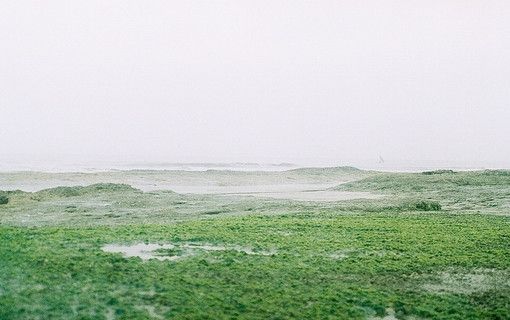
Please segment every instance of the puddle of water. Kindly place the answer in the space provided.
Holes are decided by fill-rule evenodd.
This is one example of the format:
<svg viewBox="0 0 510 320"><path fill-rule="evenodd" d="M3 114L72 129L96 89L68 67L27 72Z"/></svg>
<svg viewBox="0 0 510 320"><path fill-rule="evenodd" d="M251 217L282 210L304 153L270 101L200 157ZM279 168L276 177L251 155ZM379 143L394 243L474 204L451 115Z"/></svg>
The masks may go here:
<svg viewBox="0 0 510 320"><path fill-rule="evenodd" d="M138 257L145 261L147 260L156 259L162 261L169 260L174 261L194 255L201 251L235 251L244 253L250 255L259 255L268 256L277 254L276 250L262 251L264 250L255 250L249 247L235 246L224 246L205 244L188 243L182 244L151 244L139 243L137 244L129 245L107 244L102 247L102 251L109 253L121 253L125 258Z"/></svg>
<svg viewBox="0 0 510 320"><path fill-rule="evenodd" d="M158 244L150 244L138 243L140 244L129 245L125 245L109 244L102 247L102 251L109 253L120 253L126 258L134 257L138 257L144 260L156 259L161 261L168 260L175 260L179 259L183 257L183 255L165 256L158 254L157 250L168 250L176 248L171 244L166 244L162 245Z"/></svg>
<svg viewBox="0 0 510 320"><path fill-rule="evenodd" d="M263 255L268 256L276 254L276 250L264 251L255 250L249 247L235 246L217 246L206 244L202 245L194 244L185 244L180 246L189 249L197 249L207 251L235 251L245 253L249 255Z"/></svg>
<svg viewBox="0 0 510 320"><path fill-rule="evenodd" d="M199 249L207 251L224 251L228 250L227 247L223 246L217 246L205 244L206 245L190 244L183 244L182 247L193 249Z"/></svg>

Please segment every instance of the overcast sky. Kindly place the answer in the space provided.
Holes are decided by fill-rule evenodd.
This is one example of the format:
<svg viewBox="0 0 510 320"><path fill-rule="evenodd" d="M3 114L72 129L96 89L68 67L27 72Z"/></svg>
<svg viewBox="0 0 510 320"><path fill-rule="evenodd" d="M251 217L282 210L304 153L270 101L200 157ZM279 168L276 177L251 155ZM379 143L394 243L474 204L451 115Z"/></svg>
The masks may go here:
<svg viewBox="0 0 510 320"><path fill-rule="evenodd" d="M427 160L510 163L510 1L479 0L403 1L259 1L92 1L6 1L0 1L0 154L34 157L64 157L72 155L94 160L106 157L134 159L144 161L250 161L327 162L377 159L419 161Z"/></svg>

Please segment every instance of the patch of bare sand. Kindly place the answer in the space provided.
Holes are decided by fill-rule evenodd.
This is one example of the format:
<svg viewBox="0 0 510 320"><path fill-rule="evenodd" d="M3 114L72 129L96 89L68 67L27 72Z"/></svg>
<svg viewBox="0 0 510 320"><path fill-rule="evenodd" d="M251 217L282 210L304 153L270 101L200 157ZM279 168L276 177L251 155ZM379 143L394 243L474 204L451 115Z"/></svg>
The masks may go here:
<svg viewBox="0 0 510 320"><path fill-rule="evenodd" d="M510 288L510 271L506 271L490 269L478 269L468 272L461 272L454 270L450 270L443 272L437 274L436 280L423 285L423 289L427 291L440 294L443 293L470 294L481 292L486 292L492 290L497 290L505 288Z"/></svg>
<svg viewBox="0 0 510 320"><path fill-rule="evenodd" d="M144 311L149 315L150 319L164 319L166 318L162 315L164 314L170 310L170 308L168 307L161 306L157 307L152 305L136 305L135 308L139 310Z"/></svg>
<svg viewBox="0 0 510 320"><path fill-rule="evenodd" d="M249 196L265 198L282 199L301 201L341 201L357 199L378 199L384 196L366 192L337 191L330 189L346 181L339 181L334 183L326 183L304 184L300 183L286 184L250 185L167 185L166 188L181 194L210 194L226 196Z"/></svg>
<svg viewBox="0 0 510 320"><path fill-rule="evenodd" d="M386 315L382 317L370 317L367 319L372 320L398 320L396 317L395 312L393 308L389 308L387 309L386 310Z"/></svg>
<svg viewBox="0 0 510 320"><path fill-rule="evenodd" d="M334 252L329 255L329 257L335 260L341 260L345 259L349 257L354 253L358 251L355 249L342 249L344 250L339 250Z"/></svg>
<svg viewBox="0 0 510 320"><path fill-rule="evenodd" d="M247 193L229 194L231 195L260 197L264 198L281 199L300 201L306 201L329 202L362 199L378 199L384 196L367 192L352 192L344 191L322 190L303 190L301 191L292 191L270 192Z"/></svg>

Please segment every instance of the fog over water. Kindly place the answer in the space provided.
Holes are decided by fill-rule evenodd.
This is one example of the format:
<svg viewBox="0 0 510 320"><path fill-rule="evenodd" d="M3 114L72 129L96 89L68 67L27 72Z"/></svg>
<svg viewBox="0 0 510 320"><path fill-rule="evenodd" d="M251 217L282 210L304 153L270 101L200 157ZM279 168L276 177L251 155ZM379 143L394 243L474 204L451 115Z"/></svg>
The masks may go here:
<svg viewBox="0 0 510 320"><path fill-rule="evenodd" d="M363 168L390 170L419 170L423 168L510 168L510 1L128 1L53 1L4 1L0 3L0 171L19 170L76 171L116 169L187 169L283 170L300 166L352 165Z"/></svg>

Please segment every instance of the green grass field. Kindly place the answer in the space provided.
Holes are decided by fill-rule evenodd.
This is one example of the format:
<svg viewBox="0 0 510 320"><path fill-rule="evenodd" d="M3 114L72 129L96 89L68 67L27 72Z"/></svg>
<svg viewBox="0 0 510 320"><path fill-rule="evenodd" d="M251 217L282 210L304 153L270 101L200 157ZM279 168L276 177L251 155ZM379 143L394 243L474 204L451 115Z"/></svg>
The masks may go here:
<svg viewBox="0 0 510 320"><path fill-rule="evenodd" d="M347 181L331 190L372 192L384 196L379 198L326 202L309 202L248 196L184 195L168 191L144 192L119 182L146 181L159 176L153 172L82 175L85 187L61 187L32 192L13 191L0 193L8 202L0 205L0 319L395 319L510 319L510 171L402 173L363 172L347 168L256 174L261 184L291 180L296 183ZM168 260L127 258L120 253L104 252L104 245L124 245L151 244L170 245L174 248L151 252L156 256L173 258ZM192 173L194 183L241 184L245 181L254 181L250 173ZM0 175L0 185L22 185L33 179L39 181L41 174L21 173ZM166 173L166 179L189 173ZM47 179L66 180L64 175Z"/></svg>

